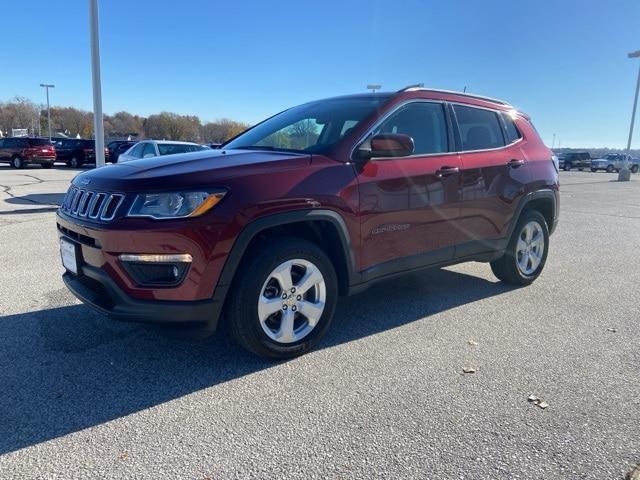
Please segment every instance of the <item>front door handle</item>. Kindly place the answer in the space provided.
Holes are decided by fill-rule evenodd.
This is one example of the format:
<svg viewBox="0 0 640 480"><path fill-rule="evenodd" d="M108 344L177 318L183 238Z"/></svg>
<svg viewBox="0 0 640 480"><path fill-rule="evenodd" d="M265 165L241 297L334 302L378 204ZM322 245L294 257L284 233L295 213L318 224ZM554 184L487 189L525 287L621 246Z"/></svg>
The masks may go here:
<svg viewBox="0 0 640 480"><path fill-rule="evenodd" d="M447 177L454 174L459 173L459 168L457 167L444 166L437 169L435 173L438 178Z"/></svg>
<svg viewBox="0 0 640 480"><path fill-rule="evenodd" d="M525 163L525 161L521 159L512 159L506 164L511 168L518 168L524 165Z"/></svg>

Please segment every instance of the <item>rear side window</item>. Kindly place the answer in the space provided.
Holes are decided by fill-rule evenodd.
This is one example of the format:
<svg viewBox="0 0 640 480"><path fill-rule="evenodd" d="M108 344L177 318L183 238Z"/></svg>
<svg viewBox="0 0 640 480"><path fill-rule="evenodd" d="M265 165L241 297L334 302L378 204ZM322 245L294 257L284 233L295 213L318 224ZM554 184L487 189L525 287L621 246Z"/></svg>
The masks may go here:
<svg viewBox="0 0 640 480"><path fill-rule="evenodd" d="M199 151L205 149L201 146L197 145L171 144L158 144L159 155L167 155Z"/></svg>
<svg viewBox="0 0 640 480"><path fill-rule="evenodd" d="M409 135L414 141L414 155L426 154L442 153L448 151L448 144L446 124L443 105L439 103L421 102L416 102L403 107L386 119L375 133L394 133Z"/></svg>
<svg viewBox="0 0 640 480"><path fill-rule="evenodd" d="M507 144L511 144L518 140L522 137L513 119L508 113L502 112L501 115L505 127L505 131L507 139Z"/></svg>
<svg viewBox="0 0 640 480"><path fill-rule="evenodd" d="M41 139L37 138L39 139L30 139L29 142L32 147L50 145L50 141L49 143L48 139Z"/></svg>
<svg viewBox="0 0 640 480"><path fill-rule="evenodd" d="M459 129L462 143L462 150L468 151L498 148L504 146L505 144L497 112L490 110L458 105L453 106Z"/></svg>

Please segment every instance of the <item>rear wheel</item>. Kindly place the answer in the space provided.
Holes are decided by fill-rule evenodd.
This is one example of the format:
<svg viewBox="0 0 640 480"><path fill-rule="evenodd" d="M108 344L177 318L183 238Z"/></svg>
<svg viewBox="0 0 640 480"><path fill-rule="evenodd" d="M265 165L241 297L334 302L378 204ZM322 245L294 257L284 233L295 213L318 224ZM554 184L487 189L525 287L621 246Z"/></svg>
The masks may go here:
<svg viewBox="0 0 640 480"><path fill-rule="evenodd" d="M639 166L637 165L633 165L631 168L631 172L635 174L636 173L638 172L639 168Z"/></svg>
<svg viewBox="0 0 640 480"><path fill-rule="evenodd" d="M338 297L337 278L333 265L322 249L315 244L301 239L284 237L268 240L245 261L241 263L238 273L229 293L230 297L226 312L226 319L232 336L241 346L260 356L281 359L294 357L305 353L314 347L330 326Z"/></svg>
<svg viewBox="0 0 640 480"><path fill-rule="evenodd" d="M570 171L572 167L572 164L568 162L565 162L564 166L564 170L566 171Z"/></svg>
<svg viewBox="0 0 640 480"><path fill-rule="evenodd" d="M548 227L544 217L536 210L525 210L522 214L511 237L504 255L499 259L491 262L492 272L503 282L516 285L527 285L531 283L539 276L543 269L547 258L549 239Z"/></svg>
<svg viewBox="0 0 640 480"><path fill-rule="evenodd" d="M78 157L74 156L69 160L68 159L67 165L72 168L78 168L82 166L82 162Z"/></svg>
<svg viewBox="0 0 640 480"><path fill-rule="evenodd" d="M606 172L611 173L615 170L614 169L613 165L608 165L606 168Z"/></svg>
<svg viewBox="0 0 640 480"><path fill-rule="evenodd" d="M597 172L597 169L596 168L591 168L591 172L595 172L593 173Z"/></svg>
<svg viewBox="0 0 640 480"><path fill-rule="evenodd" d="M26 167L26 163L21 157L17 156L16 156L12 158L12 166L17 169L21 169Z"/></svg>

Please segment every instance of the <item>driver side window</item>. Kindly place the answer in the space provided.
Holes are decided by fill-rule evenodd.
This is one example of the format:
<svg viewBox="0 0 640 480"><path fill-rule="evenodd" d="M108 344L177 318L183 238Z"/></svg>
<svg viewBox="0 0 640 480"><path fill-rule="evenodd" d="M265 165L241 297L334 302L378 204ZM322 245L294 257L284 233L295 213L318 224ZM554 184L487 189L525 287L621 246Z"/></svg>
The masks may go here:
<svg viewBox="0 0 640 480"><path fill-rule="evenodd" d="M415 143L414 155L443 153L448 151L448 140L445 116L442 104L429 102L415 102L401 108L384 121L374 134L382 133L403 134L410 136Z"/></svg>
<svg viewBox="0 0 640 480"><path fill-rule="evenodd" d="M142 152L142 158L148 158L156 156L156 152L153 143L148 142L150 143L146 143Z"/></svg>

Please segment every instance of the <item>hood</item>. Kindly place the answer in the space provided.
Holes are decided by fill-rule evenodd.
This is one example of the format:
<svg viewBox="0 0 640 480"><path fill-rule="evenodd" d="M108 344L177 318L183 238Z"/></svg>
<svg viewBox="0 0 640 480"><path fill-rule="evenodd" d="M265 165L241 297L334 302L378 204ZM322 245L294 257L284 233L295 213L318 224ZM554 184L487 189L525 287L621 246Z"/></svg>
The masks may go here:
<svg viewBox="0 0 640 480"><path fill-rule="evenodd" d="M306 154L255 150L205 150L190 153L162 156L131 161L107 166L82 173L74 178L73 184L92 190L131 192L157 190L171 190L185 188L224 186L223 182L227 179L239 176L304 167L308 165L312 156Z"/></svg>

